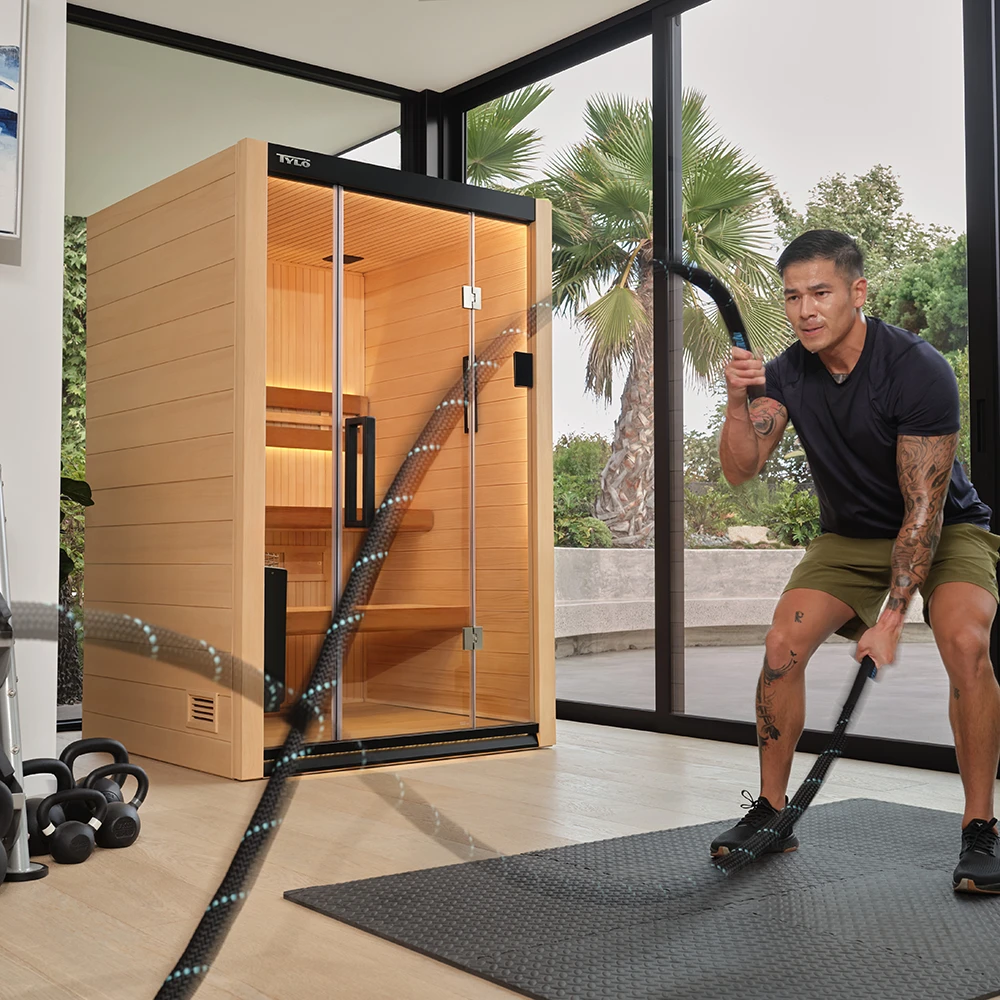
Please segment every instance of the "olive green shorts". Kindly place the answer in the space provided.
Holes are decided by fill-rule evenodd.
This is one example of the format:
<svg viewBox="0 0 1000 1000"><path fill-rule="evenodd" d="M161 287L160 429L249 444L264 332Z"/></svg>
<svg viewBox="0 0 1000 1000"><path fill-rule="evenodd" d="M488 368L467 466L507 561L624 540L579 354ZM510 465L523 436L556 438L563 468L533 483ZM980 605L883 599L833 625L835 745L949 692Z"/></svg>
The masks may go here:
<svg viewBox="0 0 1000 1000"><path fill-rule="evenodd" d="M877 622L891 585L891 556L895 539L852 538L825 532L811 541L805 554L790 576L784 591L803 588L825 592L848 604L857 614L836 632L851 640L858 640L865 630ZM950 582L972 583L985 589L998 601L997 564L1000 557L1000 537L972 524L945 525L927 580L919 589L923 598L923 617L929 626L928 610L931 594L939 584Z"/></svg>

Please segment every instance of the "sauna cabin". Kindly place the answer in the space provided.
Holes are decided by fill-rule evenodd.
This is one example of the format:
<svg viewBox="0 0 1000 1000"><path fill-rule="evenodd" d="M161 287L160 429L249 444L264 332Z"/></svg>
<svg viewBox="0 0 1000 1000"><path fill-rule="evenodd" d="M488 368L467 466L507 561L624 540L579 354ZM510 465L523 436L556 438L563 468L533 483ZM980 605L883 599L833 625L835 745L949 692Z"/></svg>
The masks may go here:
<svg viewBox="0 0 1000 1000"><path fill-rule="evenodd" d="M545 303L551 292L551 221L549 203L246 139L88 218L87 471L95 502L87 511L85 609L128 616L231 655L238 664L218 678L205 668L112 642L88 624L84 650L83 734L117 738L133 753L241 780L270 774L288 732L290 709L308 681L359 553L406 457L436 410L446 402L457 416L412 495L326 700L310 722L303 768L322 769L549 746L555 739L550 323ZM469 374L482 356L493 358L483 385Z"/></svg>

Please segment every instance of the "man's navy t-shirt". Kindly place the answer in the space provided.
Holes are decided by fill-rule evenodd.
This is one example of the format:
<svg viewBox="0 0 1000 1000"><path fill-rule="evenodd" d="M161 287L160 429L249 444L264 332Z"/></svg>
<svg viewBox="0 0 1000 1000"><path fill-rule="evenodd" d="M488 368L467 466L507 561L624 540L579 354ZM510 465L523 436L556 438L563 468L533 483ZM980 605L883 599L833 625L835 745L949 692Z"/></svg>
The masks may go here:
<svg viewBox="0 0 1000 1000"><path fill-rule="evenodd" d="M959 431L960 415L957 381L950 364L934 347L917 335L868 317L866 340L856 366L842 383L837 383L820 359L797 342L765 366L767 396L783 404L807 456L820 506L822 531L858 538L888 538L897 536L904 518L904 504L898 482L896 463L897 435L931 436L946 435ZM945 505L944 524L971 523L989 528L991 515L956 459Z"/></svg>

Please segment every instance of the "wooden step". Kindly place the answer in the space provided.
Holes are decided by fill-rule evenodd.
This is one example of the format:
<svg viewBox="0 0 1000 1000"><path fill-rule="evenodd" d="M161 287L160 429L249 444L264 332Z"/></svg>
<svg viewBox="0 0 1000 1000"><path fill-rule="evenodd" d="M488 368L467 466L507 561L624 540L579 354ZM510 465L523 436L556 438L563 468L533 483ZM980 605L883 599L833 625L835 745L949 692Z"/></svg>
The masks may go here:
<svg viewBox="0 0 1000 1000"><path fill-rule="evenodd" d="M469 606L447 606L420 604L360 605L358 609L364 616L358 629L363 632L410 631L459 631L469 623ZM329 627L332 615L328 607L292 607L287 609L286 631L287 635L314 635L324 633Z"/></svg>
<svg viewBox="0 0 1000 1000"><path fill-rule="evenodd" d="M333 414L333 393L323 391L307 390L278 386L266 386L266 405L268 409L282 409L315 413ZM366 416L369 411L369 401L367 396L344 393L342 399L343 412L345 416Z"/></svg>
<svg viewBox="0 0 1000 1000"><path fill-rule="evenodd" d="M267 506L265 510L265 530L325 530L332 531L332 509L328 507L282 506ZM399 530L405 532L428 532L434 527L434 512L430 510L409 509L405 512ZM368 529L344 527L343 531L363 531Z"/></svg>

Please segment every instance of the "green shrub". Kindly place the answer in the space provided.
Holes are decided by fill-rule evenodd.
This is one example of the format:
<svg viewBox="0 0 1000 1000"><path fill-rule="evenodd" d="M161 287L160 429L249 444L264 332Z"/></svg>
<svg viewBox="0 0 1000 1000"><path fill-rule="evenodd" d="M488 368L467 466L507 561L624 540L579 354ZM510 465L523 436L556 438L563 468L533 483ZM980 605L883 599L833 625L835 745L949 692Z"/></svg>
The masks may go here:
<svg viewBox="0 0 1000 1000"><path fill-rule="evenodd" d="M610 442L597 433L588 435L578 434L562 435L554 447L553 462L555 476L571 476L585 478L593 482L595 489L599 488L600 476L610 456L611 448Z"/></svg>
<svg viewBox="0 0 1000 1000"><path fill-rule="evenodd" d="M555 522L555 546L560 547L587 548L611 548L613 539L610 530L604 522L593 516L585 517L573 516L560 518L557 514Z"/></svg>
<svg viewBox="0 0 1000 1000"><path fill-rule="evenodd" d="M685 489L685 527L688 544L701 544L693 535L724 537L727 527L745 525L766 526L780 543L786 545L804 545L819 533L819 502L811 491L797 486L793 481L774 486L758 478L738 487L734 487L725 482L717 485L695 484Z"/></svg>
<svg viewBox="0 0 1000 1000"><path fill-rule="evenodd" d="M776 499L769 521L767 525L782 543L792 545L804 545L820 533L820 514L818 498L809 490L797 489L794 483L787 482L778 487Z"/></svg>
<svg viewBox="0 0 1000 1000"><path fill-rule="evenodd" d="M706 431L690 430L684 434L684 474L685 482L702 482L715 483L724 481L718 453L718 432L710 430Z"/></svg>
<svg viewBox="0 0 1000 1000"><path fill-rule="evenodd" d="M722 490L716 487L712 487L702 492L685 491L684 518L687 533L706 535L723 535L731 509L729 498Z"/></svg>
<svg viewBox="0 0 1000 1000"><path fill-rule="evenodd" d="M555 545L563 547L603 548L612 546L612 535L606 524L594 516L595 502L600 491L600 478L611 451L611 444L598 434L584 435L562 435L555 446L553 455L554 477L554 513Z"/></svg>

